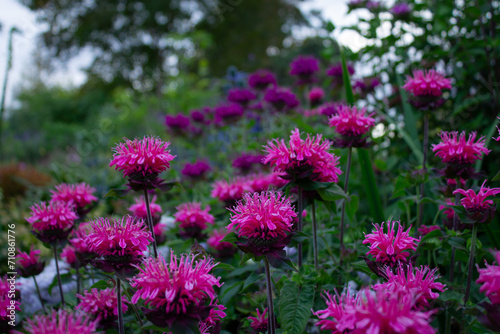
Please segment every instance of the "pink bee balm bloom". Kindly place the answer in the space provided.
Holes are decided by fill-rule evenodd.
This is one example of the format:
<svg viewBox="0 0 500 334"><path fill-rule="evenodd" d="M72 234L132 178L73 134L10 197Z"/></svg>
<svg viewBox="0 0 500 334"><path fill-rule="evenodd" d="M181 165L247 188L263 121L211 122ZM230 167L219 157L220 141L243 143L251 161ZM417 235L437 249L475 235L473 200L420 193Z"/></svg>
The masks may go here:
<svg viewBox="0 0 500 334"><path fill-rule="evenodd" d="M358 303L359 298L352 296L348 294L342 294L339 298L335 295L332 296L328 291L323 296L326 302L327 308L313 313L315 315L321 320L315 324L323 330L330 330L332 334L343 334L343 331L339 331L337 327L339 323L345 315L345 308L347 305L352 306Z"/></svg>
<svg viewBox="0 0 500 334"><path fill-rule="evenodd" d="M263 69L261 69L249 75L248 80L248 82L249 86L258 90L262 90L268 87L269 86L274 86L278 83L277 82L275 75L271 72L267 70Z"/></svg>
<svg viewBox="0 0 500 334"><path fill-rule="evenodd" d="M228 230L222 229L220 230L214 230L210 235L207 241L208 246L215 251L217 257L222 258L232 256L236 250L232 243L224 241L222 241L224 237L228 234Z"/></svg>
<svg viewBox="0 0 500 334"><path fill-rule="evenodd" d="M55 202L59 201L64 202L72 202L76 208L80 210L84 208L88 205L98 200L93 194L97 190L85 183L71 184L62 183L62 184L55 186L56 190L51 190L52 195L51 202Z"/></svg>
<svg viewBox="0 0 500 334"><path fill-rule="evenodd" d="M296 96L290 89L276 86L271 88L267 90L265 95L264 100L269 103L278 111L283 111L297 107L300 103Z"/></svg>
<svg viewBox="0 0 500 334"><path fill-rule="evenodd" d="M220 333L220 321L228 315L224 311L226 307L218 303L217 299L210 304L211 308L208 317L204 321L200 321L199 326L200 334L205 334Z"/></svg>
<svg viewBox="0 0 500 334"><path fill-rule="evenodd" d="M371 116L375 115L373 113L367 114L366 108L359 109L359 110L355 107L351 107L344 105L342 105L337 108L337 114L332 116L329 120L329 127L335 127L336 132L343 136L349 137L356 136L360 136L366 134L375 124L375 119Z"/></svg>
<svg viewBox="0 0 500 334"><path fill-rule="evenodd" d="M40 256L41 250L33 250L33 244L30 249L29 253L24 252L20 251L17 256L18 261L17 263L20 275L23 277L28 277L35 276L41 273L45 267L45 263L40 260Z"/></svg>
<svg viewBox="0 0 500 334"><path fill-rule="evenodd" d="M30 334L65 334L69 333L88 334L93 334L97 333L97 328L98 320L90 320L89 316L80 314L72 313L64 310L54 311L46 315L35 315L32 319L28 319L23 328Z"/></svg>
<svg viewBox="0 0 500 334"><path fill-rule="evenodd" d="M496 265L492 264L492 266L485 262L486 268L479 268L478 266L479 277L475 283L482 284L480 291L485 293L490 300L492 304L500 304L500 251L496 251L494 255L496 259Z"/></svg>
<svg viewBox="0 0 500 334"><path fill-rule="evenodd" d="M445 285L434 280L440 277L436 274L438 269L436 268L431 270L428 266L422 266L414 269L412 265L398 267L396 275L391 268L387 268L385 273L387 277L387 282L381 284L377 284L372 287L375 290L389 290L395 292L400 291L404 291L414 295L416 299L415 303L417 308L424 309L429 307L429 302L439 297L439 292L444 292Z"/></svg>
<svg viewBox="0 0 500 334"><path fill-rule="evenodd" d="M494 137L491 138L498 142L499 140L500 142L500 129L498 125L497 128L497 129L499 133L499 137L496 138ZM496 117L499 119L500 119L500 117Z"/></svg>
<svg viewBox="0 0 500 334"><path fill-rule="evenodd" d="M214 288L221 286L220 277L216 278L210 272L216 264L210 259L195 260L195 255L183 255L179 258L171 251L170 262L166 263L162 255L157 258L148 258L144 263L143 268L139 268L140 273L131 280L131 286L137 289L131 301L134 305L141 299L145 300L145 304L149 305L155 309L145 313L148 319L158 326L162 327L169 326L178 321L188 318L205 321L209 314L208 309L213 308L212 303L218 298Z"/></svg>
<svg viewBox="0 0 500 334"><path fill-rule="evenodd" d="M134 258L142 256L147 249L149 244L152 240L151 234L146 228L143 219L135 219L130 216L126 216L119 219L114 219L110 221L108 218L98 218L90 222L92 230L85 240L89 250L96 253L98 256L102 256L109 259L118 257L127 258Z"/></svg>
<svg viewBox="0 0 500 334"><path fill-rule="evenodd" d="M274 139L267 144L263 150L268 153L262 162L267 163L273 166L275 172L286 172L290 178L300 178L311 177L313 180L323 182L338 182L338 177L342 172L337 166L340 158L328 152L331 145L328 140L322 140L322 135L312 136L308 134L306 140L301 139L299 130L296 128L292 132L288 146L283 139Z"/></svg>
<svg viewBox="0 0 500 334"><path fill-rule="evenodd" d="M89 291L85 291L83 295L78 294L77 297L82 301L75 307L101 321L108 319L116 319L118 315L118 301L116 289L107 288L103 290L94 288ZM128 308L126 304L128 301L124 295L122 298L122 305L124 314Z"/></svg>
<svg viewBox="0 0 500 334"><path fill-rule="evenodd" d="M268 323L268 318L266 315L268 309L266 308L263 313L260 313L259 309L256 309L257 317L255 317L251 316L247 318L251 321L250 326L251 328L260 333L264 333L267 331Z"/></svg>
<svg viewBox="0 0 500 334"><path fill-rule="evenodd" d="M452 193L455 194L459 193L464 196L460 201L462 205L466 210L468 215L470 218L479 222L483 222L490 218L493 213L492 211L494 202L490 199L486 198L500 193L500 188L490 188L484 186L487 180L485 180L481 186L477 194L471 189L466 190L462 189L457 189Z"/></svg>
<svg viewBox="0 0 500 334"><path fill-rule="evenodd" d="M300 85L310 83L316 81L313 77L315 73L319 71L319 60L312 56L306 56L300 55L294 59L290 64L290 75L297 76L300 80L296 83Z"/></svg>
<svg viewBox="0 0 500 334"><path fill-rule="evenodd" d="M253 191L252 185L248 182L248 178L242 177L236 177L230 181L220 180L216 181L213 185L213 189L211 193L211 196L225 202L230 205L242 198L244 193Z"/></svg>
<svg viewBox="0 0 500 334"><path fill-rule="evenodd" d="M415 309L415 295L402 291L395 292L390 290L381 289L373 293L365 289L365 298L359 299L357 303L349 303L345 305L344 314L337 325L337 330L341 333L360 334L391 333L422 334L433 334L437 332L430 324L431 318L435 311L423 312Z"/></svg>
<svg viewBox="0 0 500 334"><path fill-rule="evenodd" d="M424 70L417 70L413 72L413 77L408 77L403 88L408 92L416 96L442 96L442 89L451 89L451 83L450 79L446 78L441 74L433 70L426 71Z"/></svg>
<svg viewBox="0 0 500 334"><path fill-rule="evenodd" d="M73 204L61 202L52 202L47 205L44 201L34 205L30 208L31 212L31 216L25 219L31 224L33 229L37 231L58 230L66 230L72 228L75 220L78 218L76 212L75 214Z"/></svg>
<svg viewBox="0 0 500 334"><path fill-rule="evenodd" d="M139 218L143 219L147 219L147 210L146 203L143 195L138 198L135 198L135 204L131 205L128 209L133 215ZM151 214L153 217L157 216L162 213L162 209L161 206L155 203L158 196L154 195L151 199L149 204L150 206Z"/></svg>
<svg viewBox="0 0 500 334"><path fill-rule="evenodd" d="M308 96L310 103L312 107L315 107L321 104L323 100L325 93L323 89L319 87L313 87L309 92Z"/></svg>
<svg viewBox="0 0 500 334"><path fill-rule="evenodd" d="M125 143L119 143L113 149L114 151L113 158L110 163L110 167L115 165L115 170L120 170L131 182L137 186L142 185L141 189L144 189L144 184L150 188L154 187L157 182L158 174L170 167L170 162L175 158L168 149L170 142L164 142L160 139L155 137L146 137L139 139L130 140L125 138Z"/></svg>
<svg viewBox="0 0 500 334"><path fill-rule="evenodd" d="M417 229L418 233L422 236L423 236L435 230L440 230L440 227L436 225L426 226L427 225L422 225L421 227Z"/></svg>
<svg viewBox="0 0 500 334"><path fill-rule="evenodd" d="M211 207L207 205L205 209L201 209L201 203L192 202L194 203L184 203L175 208L179 211L177 211L174 216L177 223L178 221L182 236L189 237L197 238L202 237L202 232L207 228L207 224L214 224L215 219L209 212Z"/></svg>
<svg viewBox="0 0 500 334"><path fill-rule="evenodd" d="M441 143L432 145L432 150L437 157L441 158L444 163L453 164L472 164L481 158L483 153L487 155L492 150L488 150L485 146L485 142L486 138L482 135L476 143L475 141L477 136L476 132L470 133L467 140L465 131L459 134L456 130L452 132L441 132L439 135L441 139Z"/></svg>
<svg viewBox="0 0 500 334"><path fill-rule="evenodd" d="M76 259L77 261L75 249L70 245L66 245L62 251L60 255L63 260L70 265L73 266L76 264Z"/></svg>
<svg viewBox="0 0 500 334"><path fill-rule="evenodd" d="M294 217L298 216L290 202L290 199L277 192L270 191L261 193L245 194L242 199L234 208L229 209L232 213L230 218L231 222L227 227L228 230L235 230L240 237L268 240L287 237L287 233L291 232Z"/></svg>
<svg viewBox="0 0 500 334"><path fill-rule="evenodd" d="M412 237L409 234L411 227L406 231L403 230L399 221L389 221L387 224L388 233L384 233L384 225L387 223L383 222L380 227L378 224L374 224L375 230L373 230L371 234L366 235L363 244L369 244L370 251L367 253L375 257L375 261L395 267L400 262L406 262L410 254L407 250L416 250L417 244L420 240ZM396 222L398 225L397 232L395 229Z"/></svg>

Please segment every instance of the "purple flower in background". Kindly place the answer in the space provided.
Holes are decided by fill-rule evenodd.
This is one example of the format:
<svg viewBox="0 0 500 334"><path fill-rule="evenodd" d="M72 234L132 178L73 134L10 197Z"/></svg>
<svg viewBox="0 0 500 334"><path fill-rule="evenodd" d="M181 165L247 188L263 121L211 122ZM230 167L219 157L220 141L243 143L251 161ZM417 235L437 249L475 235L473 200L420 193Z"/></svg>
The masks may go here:
<svg viewBox="0 0 500 334"><path fill-rule="evenodd" d="M412 10L411 6L407 3L403 2L399 3L397 3L389 10L391 14L398 18L402 18L406 17L410 14Z"/></svg>
<svg viewBox="0 0 500 334"><path fill-rule="evenodd" d="M293 60L290 65L290 75L297 76L299 79L297 83L299 85L311 83L315 81L314 77L315 73L319 71L319 60L312 56L306 56L300 55Z"/></svg>
<svg viewBox="0 0 500 334"><path fill-rule="evenodd" d="M353 90L359 94L362 98L366 96L368 94L373 92L376 87L380 85L380 82L378 78L374 77L366 77L368 78L359 79L355 80L355 81L352 86Z"/></svg>
<svg viewBox="0 0 500 334"><path fill-rule="evenodd" d="M329 76L336 78L342 79L343 72L342 65L341 63L336 63L329 68L326 73ZM347 64L348 73L352 76L355 72L354 68L351 64Z"/></svg>
<svg viewBox="0 0 500 334"><path fill-rule="evenodd" d="M234 159L232 164L233 168L238 168L241 172L246 173L250 171L254 165L263 165L261 160L265 157L264 156L259 154L254 154L242 153L241 155Z"/></svg>
<svg viewBox="0 0 500 334"><path fill-rule="evenodd" d="M271 72L267 70L263 69L261 69L249 75L248 80L248 82L249 86L255 89L259 90L263 90L267 88L271 85L274 86L278 83L277 82L275 75Z"/></svg>
<svg viewBox="0 0 500 334"><path fill-rule="evenodd" d="M313 107L313 108L321 104L323 100L325 93L323 89L319 87L313 87L309 92L308 96L311 107Z"/></svg>
<svg viewBox="0 0 500 334"><path fill-rule="evenodd" d="M338 114L338 110L339 104L337 103L331 102L327 102L320 106L319 109L321 114L327 116L329 119L332 115L333 116Z"/></svg>
<svg viewBox="0 0 500 334"><path fill-rule="evenodd" d="M165 121L166 125L175 132L181 132L189 127L190 123L190 119L182 114L179 114L175 116L168 115L166 116Z"/></svg>
<svg viewBox="0 0 500 334"><path fill-rule="evenodd" d="M279 111L283 111L286 109L292 109L298 106L299 102L297 98L294 93L292 93L289 89L281 87L275 87L268 90L265 95L264 100L271 104L275 109Z"/></svg>
<svg viewBox="0 0 500 334"><path fill-rule="evenodd" d="M244 106L248 105L249 102L256 99L256 95L251 91L247 89L243 88L236 88L229 90L227 99L231 102L240 104L240 105Z"/></svg>
<svg viewBox="0 0 500 334"><path fill-rule="evenodd" d="M229 104L220 105L215 108L215 120L216 124L223 125L235 122L243 116L244 110L242 106L238 104L233 103Z"/></svg>
<svg viewBox="0 0 500 334"><path fill-rule="evenodd" d="M181 171L182 175L195 179L202 178L206 175L205 174L212 170L212 169L209 164L205 161L198 161L194 163L186 163Z"/></svg>
<svg viewBox="0 0 500 334"><path fill-rule="evenodd" d="M205 115L202 111L196 110L192 110L190 114L191 119L195 122L198 123L205 123Z"/></svg>

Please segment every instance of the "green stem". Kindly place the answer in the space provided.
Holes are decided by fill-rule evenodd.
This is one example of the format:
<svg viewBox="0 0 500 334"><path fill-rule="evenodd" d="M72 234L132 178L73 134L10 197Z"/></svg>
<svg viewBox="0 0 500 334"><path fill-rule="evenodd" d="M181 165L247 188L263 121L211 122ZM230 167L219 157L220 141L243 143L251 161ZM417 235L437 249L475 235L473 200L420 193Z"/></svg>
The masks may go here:
<svg viewBox="0 0 500 334"><path fill-rule="evenodd" d="M450 266L450 282L453 282L455 265L455 255L456 251L455 247L452 247L451 259ZM456 212L454 212L453 221L453 231L457 231L458 220L458 216ZM455 194L455 199L454 204L457 205L459 204L460 196L459 192ZM460 183L460 178L456 178L456 188L458 189Z"/></svg>
<svg viewBox="0 0 500 334"><path fill-rule="evenodd" d="M424 177L427 172L426 161L427 161L428 141L428 135L429 119L428 112L424 111L424 119L423 130L424 134L423 143L423 161L422 170L424 174ZM423 205L422 200L424 197L424 192L425 188L424 186L424 182L422 182L420 186L420 200L418 206L418 213L417 228L421 226L423 218Z"/></svg>
<svg viewBox="0 0 500 334"><path fill-rule="evenodd" d="M266 257L264 257L265 270L266 276L267 293L268 305L268 333L271 334L276 334L276 331L274 317L274 309L272 292L272 288L271 275L269 263Z"/></svg>
<svg viewBox="0 0 500 334"><path fill-rule="evenodd" d="M314 265L316 270L318 270L318 252L317 233L317 228L316 213L315 202L313 198L312 205L312 215L313 235L313 243L314 261Z"/></svg>
<svg viewBox="0 0 500 334"><path fill-rule="evenodd" d="M118 312L118 316L119 330L119 334L125 334L124 327L123 313L122 306L121 287L121 281L118 277L117 279L117 292Z"/></svg>
<svg viewBox="0 0 500 334"><path fill-rule="evenodd" d="M147 216L148 224L151 234L153 241L152 241L154 253L154 257L158 259L158 254L157 250L156 241L154 230L153 222L150 208L148 192L146 188L144 190L144 194L147 211Z"/></svg>
<svg viewBox="0 0 500 334"><path fill-rule="evenodd" d="M302 231L303 217L302 218L303 204L303 195L302 188L299 184L298 189L298 231ZM298 245L298 265L299 269L301 268L302 264L303 257L302 252L303 245L301 241Z"/></svg>
<svg viewBox="0 0 500 334"><path fill-rule="evenodd" d="M65 307L65 302L64 297L61 280L58 262L57 253L57 244L55 243L53 248L55 261L57 274L59 290L60 291L61 301L63 308Z"/></svg>
<svg viewBox="0 0 500 334"><path fill-rule="evenodd" d="M38 294L39 299L40 299L41 304L44 311L45 314L46 312L45 305L41 295L39 287L36 280L35 276L33 276L34 283Z"/></svg>
<svg viewBox="0 0 500 334"><path fill-rule="evenodd" d="M343 201L342 206L341 214L340 231L340 236L339 234L340 242L340 252L339 259L340 265L341 267L343 262L344 244L344 238L345 218L346 206L347 198ZM346 170L344 188L344 192L347 194L349 178L350 171L352 159L352 147L349 147L348 152L348 158Z"/></svg>
<svg viewBox="0 0 500 334"><path fill-rule="evenodd" d="M464 299L464 305L468 302L470 295L470 291L473 272L473 268L475 263L475 259L474 255L476 246L477 238L477 229L478 231L477 223L474 223L472 229L472 233L471 246L469 258L468 269L467 281L465 294Z"/></svg>
<svg viewBox="0 0 500 334"><path fill-rule="evenodd" d="M140 316L137 307L134 305L136 304L129 303L129 304L132 308L133 309L136 316L141 326L141 329L144 325L143 322ZM126 286L124 286L123 292L124 292L130 302L131 298L130 294L128 291ZM146 330L142 329L142 332L145 333L145 331Z"/></svg>

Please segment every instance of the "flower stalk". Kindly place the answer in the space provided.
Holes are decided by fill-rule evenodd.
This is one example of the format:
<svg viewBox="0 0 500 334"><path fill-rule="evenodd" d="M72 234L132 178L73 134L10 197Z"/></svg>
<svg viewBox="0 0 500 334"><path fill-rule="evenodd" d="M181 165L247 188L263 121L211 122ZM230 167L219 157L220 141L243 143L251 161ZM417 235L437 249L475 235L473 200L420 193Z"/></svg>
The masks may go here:
<svg viewBox="0 0 500 334"><path fill-rule="evenodd" d="M44 311L45 314L46 312L45 305L41 295L39 287L37 282L35 276L32 276L34 281L34 282L37 292L39 298L43 309Z"/></svg>
<svg viewBox="0 0 500 334"><path fill-rule="evenodd" d="M467 279L466 288L464 299L464 305L468 302L470 295L471 282L472 278L474 264L476 243L477 243L477 236L478 224L474 223L472 227L472 233L471 246L469 258Z"/></svg>
<svg viewBox="0 0 500 334"><path fill-rule="evenodd" d="M450 280L452 283L454 278L455 260L455 255L456 251L455 247L452 246L452 250L450 264ZM456 231L458 226L458 216L456 212L454 212L453 221L453 231ZM455 205L459 205L460 201L460 195L461 194L457 193L455 195L455 199L454 203ZM460 182L460 178L456 178L457 189Z"/></svg>
<svg viewBox="0 0 500 334"><path fill-rule="evenodd" d="M152 241L154 256L156 258L158 257L158 253L156 244L156 240L155 236L153 223L150 206L148 192L146 188L144 190L144 194L147 211L147 216L148 226L150 230L153 241Z"/></svg>
<svg viewBox="0 0 500 334"><path fill-rule="evenodd" d="M121 287L121 281L118 277L117 279L117 293L118 313L118 320L119 330L119 334L125 334L124 327L123 313L122 306Z"/></svg>
<svg viewBox="0 0 500 334"><path fill-rule="evenodd" d="M65 302L64 297L61 280L59 268L57 250L57 243L54 243L54 244L53 248L55 261L57 274L59 290L60 291L61 301L63 308L65 307Z"/></svg>
<svg viewBox="0 0 500 334"><path fill-rule="evenodd" d="M426 167L428 151L428 138L429 118L428 111L424 111L423 138L423 158L422 169L424 178L427 171L427 167ZM418 212L417 229L422 225L423 215L423 205L422 201L424 197L425 185L423 181L420 186L420 195L418 207Z"/></svg>
<svg viewBox="0 0 500 334"><path fill-rule="evenodd" d="M340 266L342 265L343 261L343 255L345 246L344 245L344 237L345 221L345 217L347 198L343 201L342 206L341 214L340 231L340 236L339 234L340 242L340 256L339 254L340 262ZM349 147L348 152L348 158L346 170L344 188L344 192L347 194L349 178L350 171L352 159L352 147Z"/></svg>
<svg viewBox="0 0 500 334"><path fill-rule="evenodd" d="M299 184L298 189L298 231L302 231L303 226L303 219L302 215L303 207L303 193L302 188ZM298 268L300 269L302 265L303 256L302 251L303 245L301 241L298 245Z"/></svg>
<svg viewBox="0 0 500 334"><path fill-rule="evenodd" d="M318 269L318 262L319 264L318 257L318 252L317 233L317 229L316 212L316 208L314 199L313 198L312 205L312 215L313 235L313 244L314 262L314 266L317 271Z"/></svg>
<svg viewBox="0 0 500 334"><path fill-rule="evenodd" d="M268 308L269 312L268 313L268 333L271 334L276 334L276 328L274 318L273 296L272 295L272 285L270 268L269 263L266 257L264 257L265 271L266 275L266 279Z"/></svg>

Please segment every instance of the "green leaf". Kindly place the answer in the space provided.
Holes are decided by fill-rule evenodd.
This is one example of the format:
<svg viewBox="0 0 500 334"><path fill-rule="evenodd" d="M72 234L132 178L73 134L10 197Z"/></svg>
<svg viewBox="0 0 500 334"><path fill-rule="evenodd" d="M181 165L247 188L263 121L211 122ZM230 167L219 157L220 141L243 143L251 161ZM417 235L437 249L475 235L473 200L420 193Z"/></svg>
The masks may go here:
<svg viewBox="0 0 500 334"><path fill-rule="evenodd" d="M491 142L493 134L494 134L497 129L498 122L493 122L486 135L486 140L484 145L485 147L489 147L489 143ZM481 170L482 163L484 159L478 159L475 165L475 168L476 172L480 172ZM476 179L475 184L477 184L477 180ZM498 119L500 116L497 116Z"/></svg>
<svg viewBox="0 0 500 334"><path fill-rule="evenodd" d="M91 290L92 288L96 288L100 290L103 290L109 287L109 285L107 281L103 280L99 280L99 281L95 283L91 286Z"/></svg>
<svg viewBox="0 0 500 334"><path fill-rule="evenodd" d="M496 181L500 180L500 171L498 172L497 173L493 178L491 181L494 182L492 181Z"/></svg>
<svg viewBox="0 0 500 334"><path fill-rule="evenodd" d="M403 196L406 194L406 189L410 186L406 179L403 175L398 175L397 179L396 177L396 182L392 197L390 198L392 199Z"/></svg>
<svg viewBox="0 0 500 334"><path fill-rule="evenodd" d="M231 271L235 269L235 267L229 264L225 263L222 263L222 262L218 264L213 268L216 269Z"/></svg>
<svg viewBox="0 0 500 334"><path fill-rule="evenodd" d="M373 170L369 153L366 149L357 149L359 161L361 167L362 175L362 181L365 187L370 213L373 219L381 222L385 220L384 213L380 197Z"/></svg>
<svg viewBox="0 0 500 334"><path fill-rule="evenodd" d="M429 232L429 233L422 237L418 245L416 252L417 254L419 251L420 247L426 243L431 239L444 236L441 230L436 230Z"/></svg>
<svg viewBox="0 0 500 334"><path fill-rule="evenodd" d="M243 284L242 288L240 292L243 292L254 283L262 279L262 275L258 274L257 274L254 272L252 272L247 278Z"/></svg>
<svg viewBox="0 0 500 334"><path fill-rule="evenodd" d="M416 145L420 146L418 138L417 128L415 125L417 124L415 115L413 111L412 106L409 104L407 95L405 90L401 89L403 85L402 79L400 75L396 75L397 83L399 87L399 93L400 93L403 106L404 115L405 123L405 132L406 130L411 138L412 138Z"/></svg>
<svg viewBox="0 0 500 334"><path fill-rule="evenodd" d="M170 190L175 186L184 191L185 190L182 185L179 181L169 181L171 182L166 182L161 184L159 187L160 190L164 192L166 192Z"/></svg>
<svg viewBox="0 0 500 334"><path fill-rule="evenodd" d="M344 47L340 47L340 53L342 66L343 76L343 82L345 89L346 96L346 100L349 105L353 105L354 103L354 95L353 93L348 70L346 62L345 54L343 48Z"/></svg>
<svg viewBox="0 0 500 334"><path fill-rule="evenodd" d="M234 243L238 241L237 234L233 232L229 232L221 241L222 242L229 242L234 244Z"/></svg>
<svg viewBox="0 0 500 334"><path fill-rule="evenodd" d="M324 201L335 201L341 199L347 198L347 196L343 189L338 186L337 184L333 183L331 183L327 188L323 188L317 189L318 194L319 194Z"/></svg>
<svg viewBox="0 0 500 334"><path fill-rule="evenodd" d="M104 198L110 197L123 198L125 197L129 190L127 189L110 189L104 196Z"/></svg>
<svg viewBox="0 0 500 334"><path fill-rule="evenodd" d="M460 302L462 300L463 296L464 295L455 291L450 290L446 290L439 295L438 299L439 299L445 302L450 301Z"/></svg>
<svg viewBox="0 0 500 334"><path fill-rule="evenodd" d="M362 261L352 262L351 264L355 269L369 275L372 275L373 273L370 269L367 264L364 260L360 260Z"/></svg>
<svg viewBox="0 0 500 334"><path fill-rule="evenodd" d="M302 334L311 315L311 309L314 303L314 285L310 284L305 284L301 286L295 282L290 280L285 282L280 292L279 307L283 332L289 334Z"/></svg>

